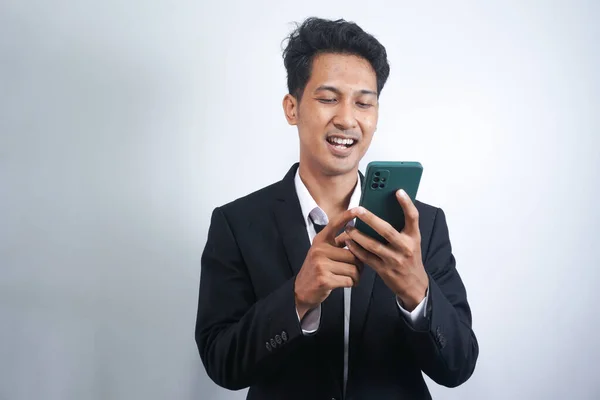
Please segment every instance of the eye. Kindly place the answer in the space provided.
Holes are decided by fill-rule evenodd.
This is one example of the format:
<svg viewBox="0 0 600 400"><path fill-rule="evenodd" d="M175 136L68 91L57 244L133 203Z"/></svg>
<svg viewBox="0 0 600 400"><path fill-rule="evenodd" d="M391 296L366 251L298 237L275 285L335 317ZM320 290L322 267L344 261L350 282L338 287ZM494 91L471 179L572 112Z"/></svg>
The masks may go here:
<svg viewBox="0 0 600 400"><path fill-rule="evenodd" d="M372 104L368 103L357 102L357 105L361 108L369 108L373 106Z"/></svg>
<svg viewBox="0 0 600 400"><path fill-rule="evenodd" d="M318 101L325 104L332 104L337 100L334 98L319 98Z"/></svg>

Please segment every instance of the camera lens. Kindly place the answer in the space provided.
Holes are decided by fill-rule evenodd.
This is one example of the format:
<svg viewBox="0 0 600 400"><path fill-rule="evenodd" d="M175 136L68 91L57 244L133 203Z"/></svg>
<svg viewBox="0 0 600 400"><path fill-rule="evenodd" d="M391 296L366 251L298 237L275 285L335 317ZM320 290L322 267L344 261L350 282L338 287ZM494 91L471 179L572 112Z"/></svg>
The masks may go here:
<svg viewBox="0 0 600 400"><path fill-rule="evenodd" d="M373 181L375 182L379 182L380 178L378 177L374 177ZM383 181L383 178L382 179Z"/></svg>
<svg viewBox="0 0 600 400"><path fill-rule="evenodd" d="M382 183L380 184L379 185L380 188L384 188L385 186L386 185Z"/></svg>
<svg viewBox="0 0 600 400"><path fill-rule="evenodd" d="M374 189L375 189L379 186L378 185L377 183L373 183L371 187Z"/></svg>
<svg viewBox="0 0 600 400"><path fill-rule="evenodd" d="M376 173L375 171L375 176L380 176L381 173L378 171Z"/></svg>

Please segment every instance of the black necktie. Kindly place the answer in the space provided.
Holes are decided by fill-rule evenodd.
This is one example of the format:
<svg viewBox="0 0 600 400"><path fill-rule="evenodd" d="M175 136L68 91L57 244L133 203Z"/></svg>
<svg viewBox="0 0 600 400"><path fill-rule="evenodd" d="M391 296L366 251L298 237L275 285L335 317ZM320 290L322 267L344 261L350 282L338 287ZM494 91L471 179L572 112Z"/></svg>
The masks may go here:
<svg viewBox="0 0 600 400"><path fill-rule="evenodd" d="M311 219L312 223L313 222L313 225L317 234L321 232L325 227L327 225L322 225L318 224L313 221L312 220L312 217Z"/></svg>
<svg viewBox="0 0 600 400"><path fill-rule="evenodd" d="M344 354L344 288L337 288L332 290L330 294L322 304L319 334L320 340L323 345L322 350L331 366L333 375L338 382L343 392ZM317 234L323 230L325 225L316 224L312 218L310 218Z"/></svg>

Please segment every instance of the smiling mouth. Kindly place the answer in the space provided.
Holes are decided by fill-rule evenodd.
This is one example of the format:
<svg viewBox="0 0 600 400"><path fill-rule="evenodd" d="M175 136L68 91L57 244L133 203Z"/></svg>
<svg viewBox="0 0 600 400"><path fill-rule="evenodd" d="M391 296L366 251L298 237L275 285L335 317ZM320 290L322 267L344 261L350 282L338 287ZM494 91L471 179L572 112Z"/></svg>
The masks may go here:
<svg viewBox="0 0 600 400"><path fill-rule="evenodd" d="M346 138L342 138L333 136L327 138L327 142L336 148L341 149L346 149L351 147L357 143L357 140Z"/></svg>

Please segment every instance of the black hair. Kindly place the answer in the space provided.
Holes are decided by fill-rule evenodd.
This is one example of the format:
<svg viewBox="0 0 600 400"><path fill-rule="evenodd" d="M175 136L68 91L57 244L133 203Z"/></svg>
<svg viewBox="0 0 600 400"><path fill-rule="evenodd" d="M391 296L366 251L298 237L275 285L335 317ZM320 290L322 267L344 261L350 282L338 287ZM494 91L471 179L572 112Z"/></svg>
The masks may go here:
<svg viewBox="0 0 600 400"><path fill-rule="evenodd" d="M355 23L346 21L342 19L335 20L329 20L312 17L307 19L286 37L287 45L283 52L284 64L287 71L287 79L288 91L299 100L310 77L313 61L316 55L326 53L352 54L366 59L371 65L376 74L378 97L389 75L390 69L385 48L376 38L366 32Z"/></svg>

